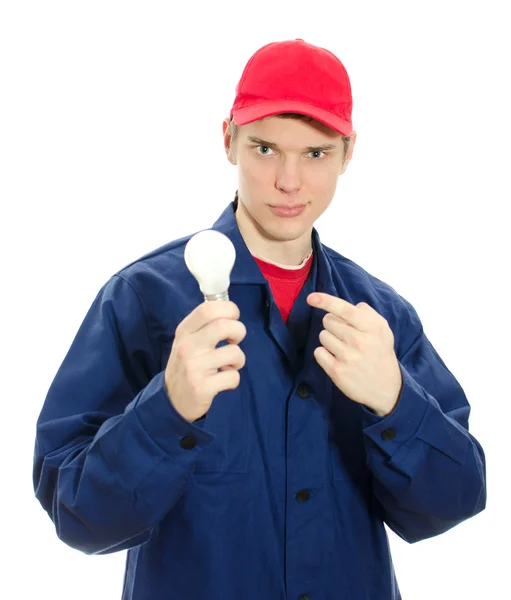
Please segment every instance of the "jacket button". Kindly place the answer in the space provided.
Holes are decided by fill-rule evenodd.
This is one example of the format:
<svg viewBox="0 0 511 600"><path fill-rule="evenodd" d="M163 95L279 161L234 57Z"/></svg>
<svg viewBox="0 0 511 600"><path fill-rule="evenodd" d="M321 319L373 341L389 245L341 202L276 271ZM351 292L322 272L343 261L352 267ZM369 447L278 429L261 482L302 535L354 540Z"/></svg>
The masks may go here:
<svg viewBox="0 0 511 600"><path fill-rule="evenodd" d="M192 436L186 436L181 439L180 444L183 449L193 449L196 445L196 441L194 437Z"/></svg>
<svg viewBox="0 0 511 600"><path fill-rule="evenodd" d="M396 435L396 430L393 428L390 428L383 430L381 434L381 439L385 441L389 441L394 439Z"/></svg>
<svg viewBox="0 0 511 600"><path fill-rule="evenodd" d="M303 398L307 398L309 396L310 392L308 385L301 383L298 387L297 391L299 396Z"/></svg>
<svg viewBox="0 0 511 600"><path fill-rule="evenodd" d="M310 600L309 597L310 596L305 595L301 595L299 598L299 600Z"/></svg>
<svg viewBox="0 0 511 600"><path fill-rule="evenodd" d="M304 489L297 492L296 497L298 501L302 503L307 501L310 497L310 492L306 489Z"/></svg>

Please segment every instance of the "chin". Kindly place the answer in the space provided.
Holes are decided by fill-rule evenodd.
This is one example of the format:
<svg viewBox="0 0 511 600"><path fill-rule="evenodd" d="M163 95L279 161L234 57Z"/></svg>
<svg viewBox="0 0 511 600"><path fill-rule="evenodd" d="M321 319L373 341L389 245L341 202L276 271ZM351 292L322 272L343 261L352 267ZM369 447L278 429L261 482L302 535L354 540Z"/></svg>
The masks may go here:
<svg viewBox="0 0 511 600"><path fill-rule="evenodd" d="M301 224L285 224L276 226L273 223L268 225L260 224L261 229L264 231L274 239L282 241L291 241L300 238L310 228Z"/></svg>

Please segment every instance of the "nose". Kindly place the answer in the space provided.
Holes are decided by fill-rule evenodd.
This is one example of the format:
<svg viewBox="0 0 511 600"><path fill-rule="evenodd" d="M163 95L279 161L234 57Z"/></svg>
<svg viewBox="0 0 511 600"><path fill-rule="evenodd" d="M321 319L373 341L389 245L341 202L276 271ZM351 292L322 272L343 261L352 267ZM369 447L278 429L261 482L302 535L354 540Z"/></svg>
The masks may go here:
<svg viewBox="0 0 511 600"><path fill-rule="evenodd" d="M298 161L287 158L282 160L281 164L279 165L276 180L276 186L279 190L289 194L298 191L301 187L301 177L300 168Z"/></svg>

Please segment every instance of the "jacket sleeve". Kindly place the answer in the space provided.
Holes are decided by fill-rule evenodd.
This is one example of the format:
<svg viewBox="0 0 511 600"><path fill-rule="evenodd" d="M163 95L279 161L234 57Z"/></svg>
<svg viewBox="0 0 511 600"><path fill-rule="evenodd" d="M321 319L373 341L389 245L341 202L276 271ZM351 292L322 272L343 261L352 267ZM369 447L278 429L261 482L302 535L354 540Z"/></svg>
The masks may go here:
<svg viewBox="0 0 511 600"><path fill-rule="evenodd" d="M58 537L70 546L89 554L100 554L126 549L146 542L159 522L172 508L187 489L198 454L216 437L197 424L189 423L174 409L166 392L157 346L151 341L144 311L135 289L119 275L114 275L98 293L49 389L37 423L33 471L34 493L55 524ZM196 444L192 449L184 449L179 442L186 436L194 436Z"/></svg>
<svg viewBox="0 0 511 600"><path fill-rule="evenodd" d="M406 309L401 321L405 323L405 333L399 343L397 355L402 375L403 383L398 402L392 413L380 418L363 406L364 434L368 464L372 473L374 499L383 513L383 519L394 532L410 543L438 535L482 511L486 504L486 471L485 456L481 445L469 431L470 406L463 389L444 363L425 335L417 313L407 301L400 297Z"/></svg>

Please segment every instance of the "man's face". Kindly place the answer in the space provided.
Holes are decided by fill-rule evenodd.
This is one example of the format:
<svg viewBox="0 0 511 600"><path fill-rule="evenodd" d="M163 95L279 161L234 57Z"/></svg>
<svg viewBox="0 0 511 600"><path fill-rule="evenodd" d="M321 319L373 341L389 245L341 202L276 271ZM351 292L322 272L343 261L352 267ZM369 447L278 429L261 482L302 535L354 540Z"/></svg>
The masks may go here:
<svg viewBox="0 0 511 600"><path fill-rule="evenodd" d="M310 235L313 224L329 205L334 195L339 175L344 172L350 159L357 133L352 132L352 139L345 158L344 143L340 134L318 122L272 116L240 127L232 145L227 129L228 119L224 121L224 144L230 162L238 166L238 194L242 217L250 220L258 233L268 240L289 241ZM272 207L285 207L305 204L304 210L298 215L290 217L279 216L272 211Z"/></svg>

